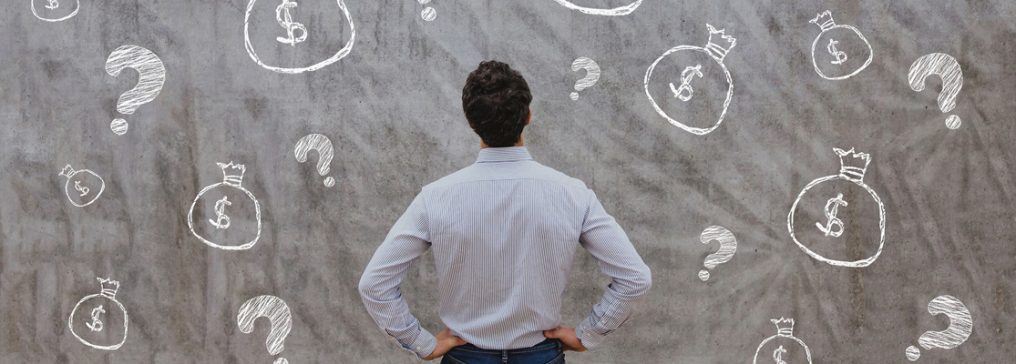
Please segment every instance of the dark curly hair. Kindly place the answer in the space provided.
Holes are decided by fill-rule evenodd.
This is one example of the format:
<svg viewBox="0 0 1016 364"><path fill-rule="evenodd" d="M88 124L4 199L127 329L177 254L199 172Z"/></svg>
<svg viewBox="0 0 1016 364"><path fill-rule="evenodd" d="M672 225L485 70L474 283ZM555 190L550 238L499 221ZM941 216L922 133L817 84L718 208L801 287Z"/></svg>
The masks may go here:
<svg viewBox="0 0 1016 364"><path fill-rule="evenodd" d="M507 64L492 60L481 62L476 70L470 73L463 88L462 99L463 109L470 126L480 137L488 147L508 147L517 143L528 119L529 107L532 97L527 83L520 73L513 69Z"/></svg>

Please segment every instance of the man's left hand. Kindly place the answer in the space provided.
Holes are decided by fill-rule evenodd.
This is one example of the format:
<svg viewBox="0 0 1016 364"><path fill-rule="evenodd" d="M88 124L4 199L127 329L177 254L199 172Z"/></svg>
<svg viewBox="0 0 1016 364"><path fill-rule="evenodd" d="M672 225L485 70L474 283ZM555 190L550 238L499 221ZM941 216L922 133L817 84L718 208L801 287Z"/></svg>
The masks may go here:
<svg viewBox="0 0 1016 364"><path fill-rule="evenodd" d="M445 328L436 335L437 344L433 352L422 359L427 360L432 360L441 357L453 348L467 343L466 341L457 336L453 335L448 328Z"/></svg>

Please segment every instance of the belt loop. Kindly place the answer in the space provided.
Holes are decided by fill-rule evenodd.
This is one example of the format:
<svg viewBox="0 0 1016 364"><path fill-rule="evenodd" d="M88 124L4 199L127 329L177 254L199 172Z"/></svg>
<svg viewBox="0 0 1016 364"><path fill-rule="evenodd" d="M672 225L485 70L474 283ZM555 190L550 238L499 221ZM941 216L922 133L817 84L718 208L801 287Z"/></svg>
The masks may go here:
<svg viewBox="0 0 1016 364"><path fill-rule="evenodd" d="M502 362L503 364L507 364L508 362L508 351L506 350L502 350Z"/></svg>

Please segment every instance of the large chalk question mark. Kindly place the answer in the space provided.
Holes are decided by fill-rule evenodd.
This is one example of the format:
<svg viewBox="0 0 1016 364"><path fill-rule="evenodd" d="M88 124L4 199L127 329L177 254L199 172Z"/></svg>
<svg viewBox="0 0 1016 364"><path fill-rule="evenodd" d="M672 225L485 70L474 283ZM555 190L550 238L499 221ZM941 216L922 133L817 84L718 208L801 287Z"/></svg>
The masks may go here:
<svg viewBox="0 0 1016 364"><path fill-rule="evenodd" d="M727 229L721 226L708 226L701 234L700 239L703 244L709 244L715 240L720 244L719 250L715 253L708 255L704 262L705 268L712 269L719 265L730 261L736 252L737 244L735 236ZM710 278L710 272L707 270L702 270L698 273L698 277L704 282Z"/></svg>
<svg viewBox="0 0 1016 364"><path fill-rule="evenodd" d="M570 94L570 98L576 101L579 97L578 91L591 87L597 82L600 76L600 68L594 60L586 57L580 57L574 61L571 67L572 71L577 71L585 69L587 72L585 77L577 81L574 88L577 91Z"/></svg>
<svg viewBox="0 0 1016 364"><path fill-rule="evenodd" d="M142 105L155 99L161 91L165 80L166 72L164 65L157 55L145 48L134 45L123 45L114 50L106 60L105 67L106 72L116 78L124 68L134 68L139 74L137 85L132 89L120 95L117 104L117 111L122 114L132 114ZM121 118L115 118L110 125L111 130L117 135L122 135L126 133L128 126L127 121Z"/></svg>
<svg viewBox="0 0 1016 364"><path fill-rule="evenodd" d="M326 136L319 134L309 134L299 140L294 149L295 156L298 162L303 163L308 160L308 154L310 150L316 150L319 156L317 165L318 175L325 176L330 170L330 164L333 158L333 149L332 144ZM334 186L335 182L334 178L329 176L323 182L325 186L330 187Z"/></svg>
<svg viewBox="0 0 1016 364"><path fill-rule="evenodd" d="M941 111L946 113L954 109L956 105L956 99L962 87L963 81L962 71L960 65L952 56L942 53L931 53L919 58L910 66L908 78L911 89L919 92L925 90L925 78L931 75L938 75L942 80L942 89L938 97L938 104ZM945 121L946 127L950 129L958 129L961 124L961 119L956 115L949 115Z"/></svg>
<svg viewBox="0 0 1016 364"><path fill-rule="evenodd" d="M934 298L928 305L928 311L933 315L944 314L950 319L950 326L944 331L928 331L921 335L918 341L919 345L927 351L933 348L948 349L953 349L966 341L972 332L973 326L973 321L969 311L961 301L951 295L944 295ZM920 350L914 346L910 346L904 351L909 361L916 361L920 356Z"/></svg>
<svg viewBox="0 0 1016 364"><path fill-rule="evenodd" d="M237 318L238 325L241 332L248 334L253 332L255 321L259 318L264 317L269 319L271 326L266 342L268 353L276 356L284 350L284 341L291 330L292 326L291 312L286 303L278 297L267 295L262 295L250 299L241 305ZM281 357L275 360L272 364L288 364L288 360Z"/></svg>

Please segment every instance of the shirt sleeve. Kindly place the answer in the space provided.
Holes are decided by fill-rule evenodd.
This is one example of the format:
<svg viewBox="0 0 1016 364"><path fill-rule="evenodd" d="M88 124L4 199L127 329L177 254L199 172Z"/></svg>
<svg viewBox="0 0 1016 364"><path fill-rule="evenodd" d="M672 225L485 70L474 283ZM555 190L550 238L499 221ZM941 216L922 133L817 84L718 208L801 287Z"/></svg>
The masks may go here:
<svg viewBox="0 0 1016 364"><path fill-rule="evenodd" d="M378 326L385 332L399 342L402 347L422 358L432 353L436 346L436 339L432 333L422 328L418 319L412 315L408 306L401 294L400 285L410 264L430 247L428 226L424 199L421 193L415 198L401 217L396 222L369 262L360 280L358 287L362 300L368 312Z"/></svg>
<svg viewBox="0 0 1016 364"><path fill-rule="evenodd" d="M595 304L589 315L576 328L577 336L585 347L591 350L600 345L606 335L616 329L628 319L637 299L645 295L651 286L651 273L649 267L642 260L625 233L612 216L606 212L594 193L590 190L590 203L583 223L580 244L598 261L600 272L612 278L599 302Z"/></svg>

